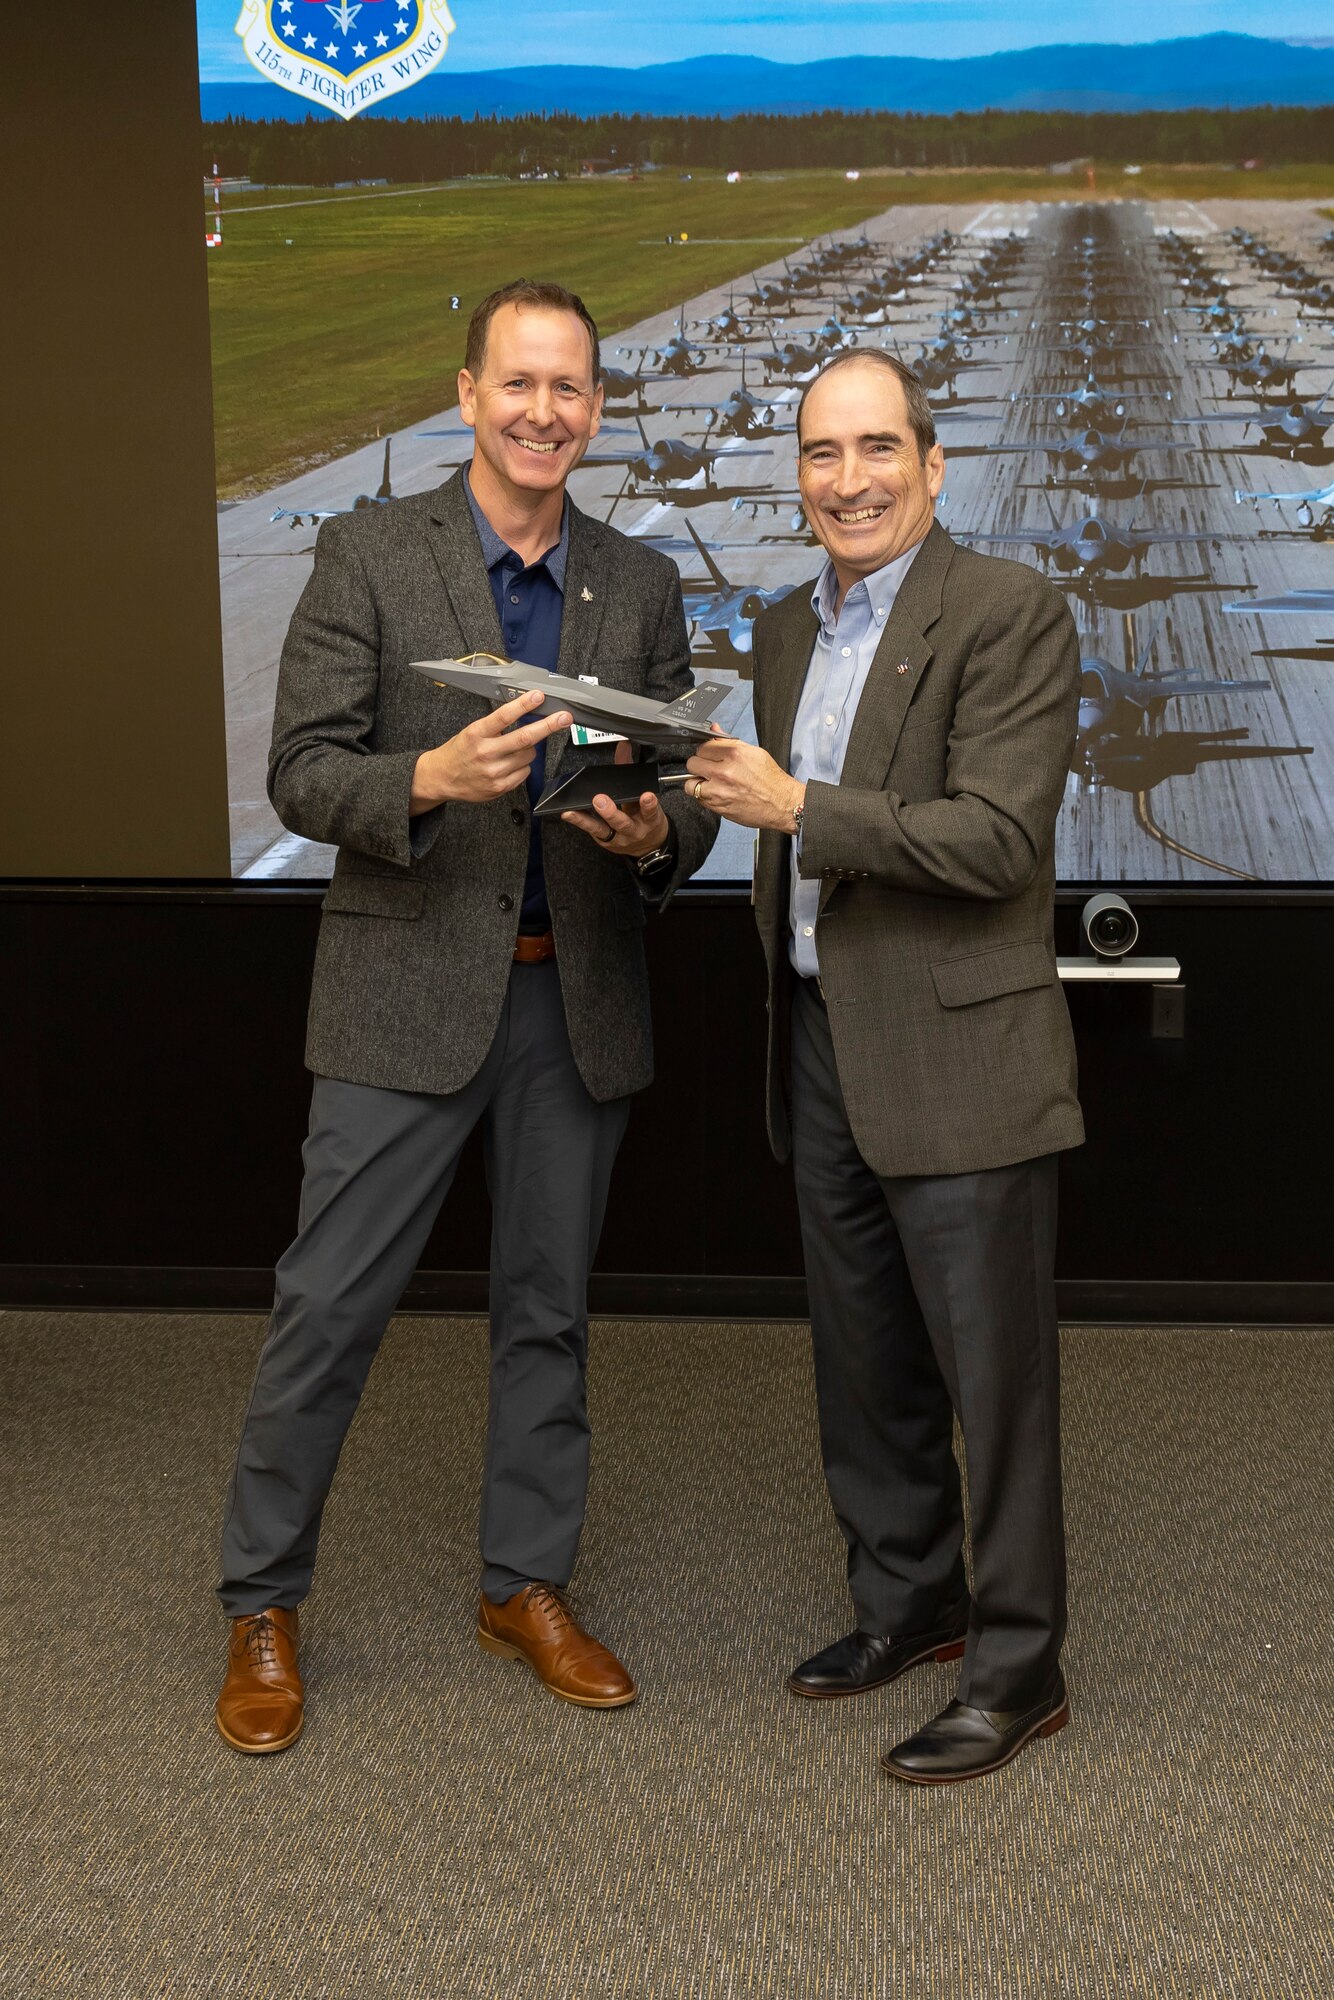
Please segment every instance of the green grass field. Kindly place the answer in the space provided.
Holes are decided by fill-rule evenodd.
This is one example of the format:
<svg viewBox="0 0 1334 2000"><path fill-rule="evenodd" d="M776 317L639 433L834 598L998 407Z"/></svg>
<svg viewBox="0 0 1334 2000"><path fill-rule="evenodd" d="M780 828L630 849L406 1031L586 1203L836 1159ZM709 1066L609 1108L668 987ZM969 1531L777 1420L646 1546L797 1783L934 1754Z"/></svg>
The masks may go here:
<svg viewBox="0 0 1334 2000"><path fill-rule="evenodd" d="M1086 179L1022 171L894 174L871 171L853 183L834 170L760 176L729 186L721 175L697 175L689 183L666 171L637 181L603 179L539 183L477 182L373 196L278 190L224 207L224 244L208 254L218 492L226 498L252 494L452 404L469 311L487 291L515 274L558 278L585 297L610 348L617 330L775 258L829 229L849 227L895 204L1068 198L1086 192ZM1334 171L1271 170L1247 174L1149 168L1129 181L1116 167L1097 171L1095 192L1149 199L1330 199ZM669 247L664 238L684 232L693 240ZM461 311L449 311L450 294L460 295Z"/></svg>

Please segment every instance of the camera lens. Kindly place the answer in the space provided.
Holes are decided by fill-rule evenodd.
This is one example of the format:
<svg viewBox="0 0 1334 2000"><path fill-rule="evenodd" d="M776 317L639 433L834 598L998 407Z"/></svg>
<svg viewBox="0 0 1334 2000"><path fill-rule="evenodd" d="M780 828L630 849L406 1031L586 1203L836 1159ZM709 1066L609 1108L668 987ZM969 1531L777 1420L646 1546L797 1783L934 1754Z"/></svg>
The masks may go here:
<svg viewBox="0 0 1334 2000"><path fill-rule="evenodd" d="M1099 914L1091 928L1097 944L1108 950L1117 951L1127 948L1132 941L1132 922L1128 912L1117 909L1108 909Z"/></svg>
<svg viewBox="0 0 1334 2000"><path fill-rule="evenodd" d="M1089 900L1082 913L1082 926L1088 947L1101 958L1118 958L1132 950L1138 939L1139 927L1135 916L1124 900L1113 893L1103 892Z"/></svg>

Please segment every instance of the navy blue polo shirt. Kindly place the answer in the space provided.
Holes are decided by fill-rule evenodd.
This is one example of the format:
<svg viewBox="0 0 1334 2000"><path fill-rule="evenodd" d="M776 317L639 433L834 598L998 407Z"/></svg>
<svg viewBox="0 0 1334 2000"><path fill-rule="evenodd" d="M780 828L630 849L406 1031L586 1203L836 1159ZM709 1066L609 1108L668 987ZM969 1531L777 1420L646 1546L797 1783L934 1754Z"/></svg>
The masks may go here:
<svg viewBox="0 0 1334 2000"><path fill-rule="evenodd" d="M554 672L558 663L569 534L569 501L565 500L559 541L528 567L496 532L475 501L466 469L464 484L494 596L506 653L510 658ZM531 819L529 849L520 922L521 931L539 934L551 928L542 861L541 825L535 816ZM534 807L545 785L545 745L539 744L526 782L530 806Z"/></svg>

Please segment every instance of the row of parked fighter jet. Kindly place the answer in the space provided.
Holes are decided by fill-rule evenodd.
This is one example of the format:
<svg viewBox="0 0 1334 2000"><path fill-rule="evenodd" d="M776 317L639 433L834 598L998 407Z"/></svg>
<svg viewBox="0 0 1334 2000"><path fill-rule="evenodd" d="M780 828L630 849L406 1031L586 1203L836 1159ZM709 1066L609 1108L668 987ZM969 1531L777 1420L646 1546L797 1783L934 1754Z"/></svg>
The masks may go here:
<svg viewBox="0 0 1334 2000"><path fill-rule="evenodd" d="M1025 545L1093 606L1138 583L1134 601L1164 600L1191 579L1141 579L1147 550L1165 541L1222 544L1216 535L1180 535L1111 522L1100 509L1119 487L1143 493L1149 481L1134 477L1136 452L1181 450L1180 440L1132 431L1131 405L1146 399L1125 370L1162 314L1131 314L1126 303L1145 305L1143 264L1090 211L1081 233L1052 249L1039 298L1051 310L1040 323L1019 287L1031 275L1036 244L1014 234L975 249L946 230L915 249L886 258L865 238L817 247L802 261L732 297L718 314L692 321L683 307L675 334L659 346L634 350L634 366L603 369L610 423L586 462L624 468L610 510L629 498L653 497L680 509L722 499L750 513L793 511L789 531L761 536L767 542L811 542L797 490L784 491L763 477L738 480L739 460L770 454L764 441L791 430L791 393L826 356L858 342L899 336L931 309L939 326L908 358L935 399L940 420L979 418L980 406L1038 398L1061 432L1015 444L948 447L950 458L995 451L1045 453L1050 529L956 531L961 540ZM1118 668L1096 654L1087 658L1075 768L1089 780L1119 783L1118 772L1143 774L1149 753L1164 775L1177 774L1244 732L1191 736L1161 730L1162 710L1176 695L1264 690L1268 682L1217 681L1192 672L1163 677L1149 668L1161 620L1133 665ZM697 636L720 661L746 672L754 619L794 585L770 589L735 583L716 559L730 544L704 539L686 517L684 536L658 539L703 574L683 579L687 611ZM1165 309L1217 343L1237 333L1217 312L1224 288L1194 245L1169 237L1161 240L1162 265L1177 299ZM644 420L661 410L660 384L714 374L739 358L741 383L711 400L673 403L672 417L705 419L681 437L650 439ZM1019 396L965 394L974 374L1020 358L1019 335L1042 334L1032 350L1053 385ZM1259 450L1292 452L1287 411L1272 407L1257 384L1255 412L1233 418L1259 431ZM1052 493L1082 490L1093 494L1093 508L1075 521L1059 521ZM776 322L807 314L818 300L832 308L821 326L780 336ZM633 418L638 441L617 445L616 419ZM388 443L382 487L358 506L391 498ZM1169 424L1220 421L1219 412L1168 420ZM1298 450L1315 448L1315 429L1295 441ZM1234 741L1228 754L1257 754Z"/></svg>

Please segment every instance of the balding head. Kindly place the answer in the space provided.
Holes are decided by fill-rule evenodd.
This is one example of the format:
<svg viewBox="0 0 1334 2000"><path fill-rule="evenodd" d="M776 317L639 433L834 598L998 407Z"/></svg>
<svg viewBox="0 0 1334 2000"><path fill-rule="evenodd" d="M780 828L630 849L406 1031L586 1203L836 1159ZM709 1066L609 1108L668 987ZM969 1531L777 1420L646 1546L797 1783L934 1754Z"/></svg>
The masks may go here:
<svg viewBox="0 0 1334 2000"><path fill-rule="evenodd" d="M929 531L944 476L944 460L917 380L893 358L870 350L841 355L813 380L802 399L798 454L799 483L807 520L833 562L841 593L917 546ZM912 420L916 400L919 422Z"/></svg>
<svg viewBox="0 0 1334 2000"><path fill-rule="evenodd" d="M881 369L892 375L902 387L908 419L917 442L920 457L924 462L928 451L938 442L934 419L926 392L917 376L898 357L878 348L850 348L842 351L826 362L805 386L798 403L796 423L799 448L802 432L803 415L808 399L824 380L839 369L852 367Z"/></svg>

